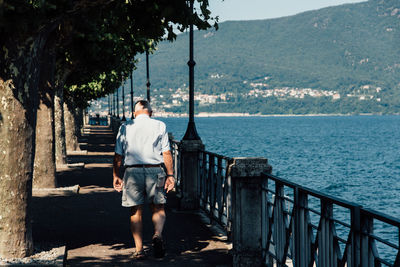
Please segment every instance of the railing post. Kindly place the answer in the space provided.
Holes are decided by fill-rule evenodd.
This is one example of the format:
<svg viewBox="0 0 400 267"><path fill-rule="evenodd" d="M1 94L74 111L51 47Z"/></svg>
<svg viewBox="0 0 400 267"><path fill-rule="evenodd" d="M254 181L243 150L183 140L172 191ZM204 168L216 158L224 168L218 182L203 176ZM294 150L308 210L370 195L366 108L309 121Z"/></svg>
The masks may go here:
<svg viewBox="0 0 400 267"><path fill-rule="evenodd" d="M282 184L276 182L275 186L274 213L274 219L273 226L274 230L273 232L274 234L275 252L277 259L276 267L283 267L286 256L284 250L286 243L286 228L285 221L284 217L286 216L284 213L285 202L284 199L284 188Z"/></svg>
<svg viewBox="0 0 400 267"><path fill-rule="evenodd" d="M263 214L262 207L266 206L261 202L266 199L263 197L266 180L261 174L263 172L271 172L271 168L266 158L234 158L228 170L231 177L232 185L232 193L233 231L232 235L233 239L233 266L263 266L263 250L262 237L265 230L263 227Z"/></svg>
<svg viewBox="0 0 400 267"><path fill-rule="evenodd" d="M327 200L321 199L321 213L320 226L318 232L319 237L318 242L318 263L322 266L334 266L334 254L333 240L332 227L333 221L332 223L333 209L333 204Z"/></svg>
<svg viewBox="0 0 400 267"><path fill-rule="evenodd" d="M305 267L309 265L311 252L310 251L309 233L308 216L306 209L308 205L308 201L307 196L299 187L295 187L294 192L294 228L294 234L293 238L294 242L294 266L299 267Z"/></svg>
<svg viewBox="0 0 400 267"><path fill-rule="evenodd" d="M360 215L361 206L354 206L352 210L351 211L351 232L352 230L351 239L351 259L349 263L348 261L348 266L353 267L360 267L361 261L361 213Z"/></svg>
<svg viewBox="0 0 400 267"><path fill-rule="evenodd" d="M361 266L369 267L373 267L374 265L374 257L372 249L372 246L374 241L370 239L369 235L374 233L373 232L373 219L364 215L361 219L361 250L360 254Z"/></svg>
<svg viewBox="0 0 400 267"><path fill-rule="evenodd" d="M181 140L181 159L182 191L182 196L180 204L180 208L184 210L191 210L199 208L199 190L198 186L199 182L199 151L204 149L204 146L201 140Z"/></svg>

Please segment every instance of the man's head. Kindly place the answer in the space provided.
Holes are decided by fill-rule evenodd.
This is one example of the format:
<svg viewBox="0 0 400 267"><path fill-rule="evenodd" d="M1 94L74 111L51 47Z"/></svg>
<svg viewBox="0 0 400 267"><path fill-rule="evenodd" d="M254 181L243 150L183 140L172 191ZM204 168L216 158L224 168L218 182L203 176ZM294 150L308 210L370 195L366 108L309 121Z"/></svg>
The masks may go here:
<svg viewBox="0 0 400 267"><path fill-rule="evenodd" d="M149 102L145 100L140 100L135 103L134 112L134 116L136 117L141 114L146 114L150 116L152 115L152 110Z"/></svg>

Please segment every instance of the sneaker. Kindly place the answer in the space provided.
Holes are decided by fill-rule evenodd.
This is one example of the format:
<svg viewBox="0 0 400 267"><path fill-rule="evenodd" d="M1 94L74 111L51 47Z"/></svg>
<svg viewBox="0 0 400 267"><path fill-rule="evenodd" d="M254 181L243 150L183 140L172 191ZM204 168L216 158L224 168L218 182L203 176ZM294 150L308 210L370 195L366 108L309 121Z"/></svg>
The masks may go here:
<svg viewBox="0 0 400 267"><path fill-rule="evenodd" d="M165 248L164 243L161 237L157 235L155 235L154 237L153 235L152 243L154 255L155 258L161 258L165 256Z"/></svg>
<svg viewBox="0 0 400 267"><path fill-rule="evenodd" d="M144 260L146 257L145 251L143 250L139 251L137 251L132 255L132 259L135 260Z"/></svg>

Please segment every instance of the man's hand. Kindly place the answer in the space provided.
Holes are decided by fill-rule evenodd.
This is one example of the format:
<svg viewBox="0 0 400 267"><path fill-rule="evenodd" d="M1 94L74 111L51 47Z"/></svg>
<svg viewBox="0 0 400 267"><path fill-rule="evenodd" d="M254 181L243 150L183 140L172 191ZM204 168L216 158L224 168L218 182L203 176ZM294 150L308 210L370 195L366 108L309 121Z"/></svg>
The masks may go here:
<svg viewBox="0 0 400 267"><path fill-rule="evenodd" d="M113 163L113 186L116 191L121 192L122 190L123 185L123 181L120 177L119 179L120 173L120 168L122 164L122 155L115 153Z"/></svg>
<svg viewBox="0 0 400 267"><path fill-rule="evenodd" d="M113 185L114 189L118 192L121 192L122 190L123 184L123 180L117 177L114 177L113 180Z"/></svg>
<svg viewBox="0 0 400 267"><path fill-rule="evenodd" d="M173 162L172 155L170 150L163 152L163 157L164 163L166 170L166 174L171 174L171 176L174 172L173 167ZM173 189L175 185L175 181L174 177L170 176L167 176L167 179L165 183L164 189L165 189L167 193Z"/></svg>
<svg viewBox="0 0 400 267"><path fill-rule="evenodd" d="M167 193L172 190L173 190L173 189L175 186L175 181L174 177L167 177L164 188L166 190L166 194Z"/></svg>

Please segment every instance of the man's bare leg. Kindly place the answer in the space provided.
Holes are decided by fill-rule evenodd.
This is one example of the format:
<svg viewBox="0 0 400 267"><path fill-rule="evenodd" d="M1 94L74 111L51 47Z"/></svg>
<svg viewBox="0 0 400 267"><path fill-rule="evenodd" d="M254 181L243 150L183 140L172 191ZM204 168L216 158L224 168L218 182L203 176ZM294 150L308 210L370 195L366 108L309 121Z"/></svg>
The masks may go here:
<svg viewBox="0 0 400 267"><path fill-rule="evenodd" d="M152 214L152 219L154 227L154 235L158 235L160 238L162 233L166 217L164 208L164 204L151 204Z"/></svg>
<svg viewBox="0 0 400 267"><path fill-rule="evenodd" d="M130 224L132 233L134 239L136 250L137 252L143 250L142 233L142 205L138 205L131 208Z"/></svg>

